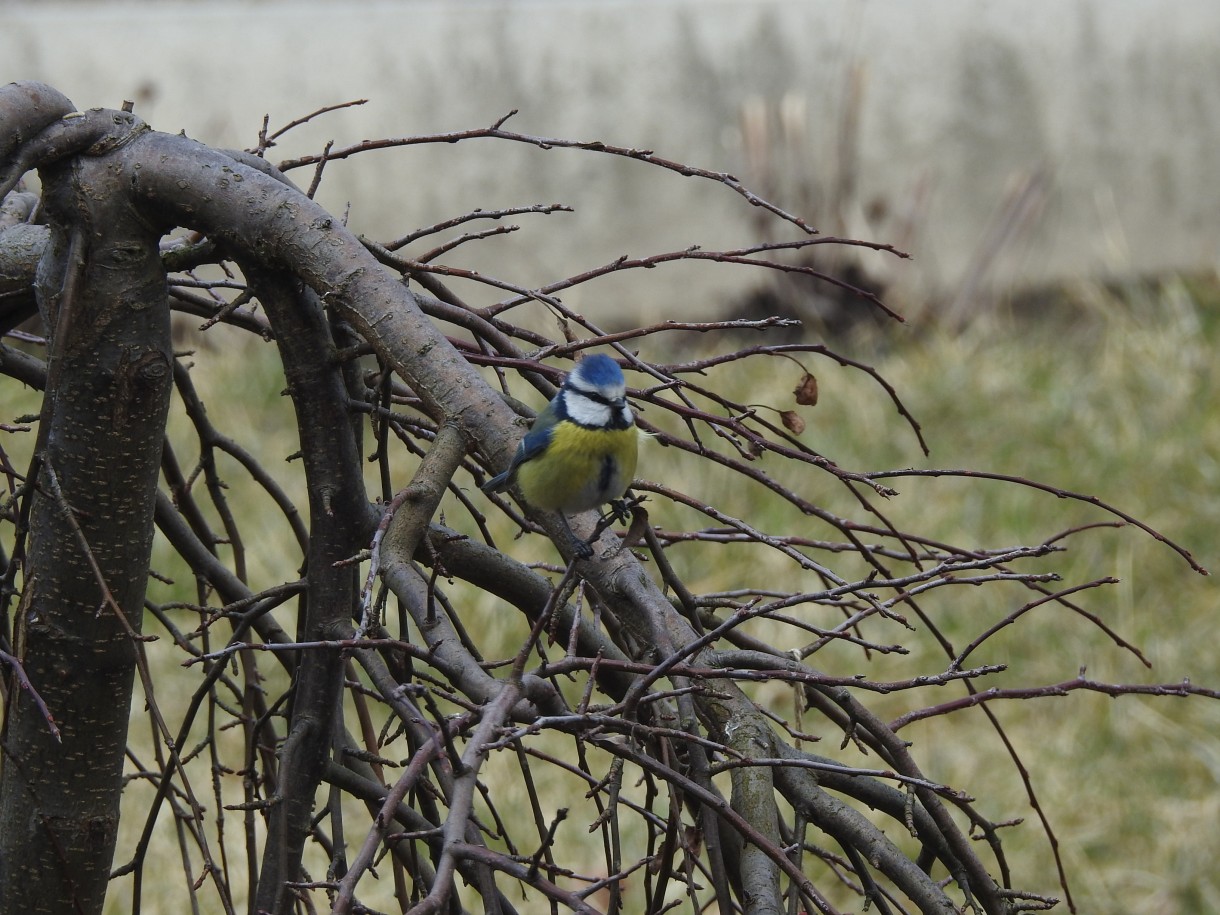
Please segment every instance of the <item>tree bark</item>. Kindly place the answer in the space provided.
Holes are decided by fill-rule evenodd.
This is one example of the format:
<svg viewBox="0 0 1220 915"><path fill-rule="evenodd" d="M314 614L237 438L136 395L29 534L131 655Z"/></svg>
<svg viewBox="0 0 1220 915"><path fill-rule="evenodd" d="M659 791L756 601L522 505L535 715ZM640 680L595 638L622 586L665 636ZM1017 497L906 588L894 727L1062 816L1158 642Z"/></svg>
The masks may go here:
<svg viewBox="0 0 1220 915"><path fill-rule="evenodd" d="M352 617L360 598L356 565L337 565L352 556L371 535L369 503L360 474L360 452L347 409L347 394L321 301L289 274L246 268L275 330L290 394L296 413L309 492L310 534L306 574L309 585L296 635L301 641L349 638L353 633ZM257 894L256 911L288 914L294 907L294 896L286 884L301 879L301 860L317 793L334 743L337 715L342 699L344 657L334 652L304 652L296 670L289 731L281 751L279 788L268 818L268 830Z"/></svg>
<svg viewBox="0 0 1220 915"><path fill-rule="evenodd" d="M30 495L23 595L15 620L14 650L61 729L59 742L30 696L10 683L3 730L3 777L0 781L0 896L3 912L100 913L115 846L129 711L153 531L152 517L171 380L171 362L166 281L157 246L161 231L130 211L104 142L99 155L65 158L41 169L50 238L38 270L38 298L50 339L49 374L35 460L37 489ZM116 143L141 127L130 115L114 120L110 134Z"/></svg>

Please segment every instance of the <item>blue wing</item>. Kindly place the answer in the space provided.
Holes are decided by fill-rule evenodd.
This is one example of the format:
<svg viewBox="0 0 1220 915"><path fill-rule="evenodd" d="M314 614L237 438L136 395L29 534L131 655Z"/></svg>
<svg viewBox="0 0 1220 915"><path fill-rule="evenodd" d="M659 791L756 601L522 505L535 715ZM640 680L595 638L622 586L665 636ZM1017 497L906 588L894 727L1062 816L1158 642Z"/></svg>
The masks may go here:
<svg viewBox="0 0 1220 915"><path fill-rule="evenodd" d="M522 464L542 454L551 443L555 418L550 405L538 416L530 430L521 441L507 469L503 472L493 477L481 486L482 491L489 493L502 492L513 483L518 469Z"/></svg>
<svg viewBox="0 0 1220 915"><path fill-rule="evenodd" d="M533 459L543 453L550 445L554 430L554 426L549 424L541 428L539 423L534 425L521 442L510 465L510 471L515 471L521 464Z"/></svg>

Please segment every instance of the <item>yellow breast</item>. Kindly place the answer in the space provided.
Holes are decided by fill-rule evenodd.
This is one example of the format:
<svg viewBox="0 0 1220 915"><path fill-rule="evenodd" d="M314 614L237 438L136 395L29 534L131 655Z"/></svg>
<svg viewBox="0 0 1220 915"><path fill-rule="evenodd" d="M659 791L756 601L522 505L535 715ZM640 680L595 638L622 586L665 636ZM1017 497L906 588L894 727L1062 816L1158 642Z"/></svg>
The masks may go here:
<svg viewBox="0 0 1220 915"><path fill-rule="evenodd" d="M517 473L517 481L526 500L538 508L572 514L591 509L621 497L634 478L637 459L638 430L633 426L619 430L588 429L569 422L560 422L554 428L549 446L541 455L522 464Z"/></svg>

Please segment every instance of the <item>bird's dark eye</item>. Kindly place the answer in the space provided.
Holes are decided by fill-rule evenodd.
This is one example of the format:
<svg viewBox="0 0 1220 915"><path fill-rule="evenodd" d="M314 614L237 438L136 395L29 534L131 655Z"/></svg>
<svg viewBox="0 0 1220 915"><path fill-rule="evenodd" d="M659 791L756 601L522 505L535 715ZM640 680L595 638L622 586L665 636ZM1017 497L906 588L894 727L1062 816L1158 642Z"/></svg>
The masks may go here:
<svg viewBox="0 0 1220 915"><path fill-rule="evenodd" d="M595 391L580 389L576 389L579 394L596 403L605 407L612 408L621 403L620 399L607 397Z"/></svg>

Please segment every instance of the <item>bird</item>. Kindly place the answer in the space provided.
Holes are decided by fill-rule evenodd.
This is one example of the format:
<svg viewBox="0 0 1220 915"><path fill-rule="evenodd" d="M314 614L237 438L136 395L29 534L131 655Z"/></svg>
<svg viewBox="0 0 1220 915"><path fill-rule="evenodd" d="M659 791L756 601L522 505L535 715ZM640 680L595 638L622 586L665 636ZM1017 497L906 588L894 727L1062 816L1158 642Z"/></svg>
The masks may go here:
<svg viewBox="0 0 1220 915"><path fill-rule="evenodd" d="M507 469L484 483L480 489L489 494L503 492L515 483L525 501L538 509L556 512L569 535L574 555L585 560L594 554L590 543L576 536L566 517L611 503L613 516L621 521L627 518L627 508L622 498L633 480L637 462L638 429L626 397L626 380L618 364L606 354L591 354L578 362L547 407L539 414L520 443Z"/></svg>

